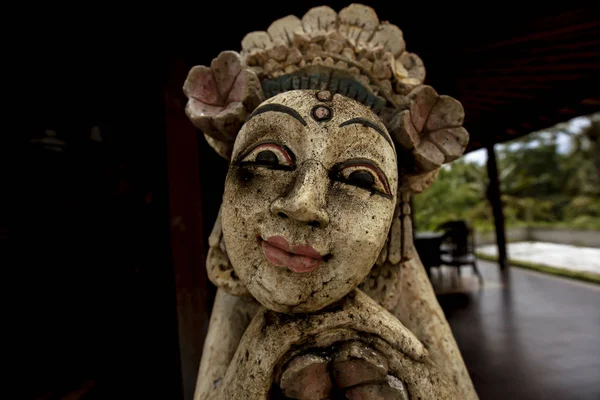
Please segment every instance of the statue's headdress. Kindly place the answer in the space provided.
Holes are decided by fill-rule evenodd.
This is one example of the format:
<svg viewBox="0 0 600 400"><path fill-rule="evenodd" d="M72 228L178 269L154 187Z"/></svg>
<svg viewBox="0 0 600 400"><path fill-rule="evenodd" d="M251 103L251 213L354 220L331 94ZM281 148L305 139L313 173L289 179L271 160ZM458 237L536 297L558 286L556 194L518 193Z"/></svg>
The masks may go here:
<svg viewBox="0 0 600 400"><path fill-rule="evenodd" d="M187 116L203 133L209 144L224 158L230 159L234 141L241 127L253 110L265 99L286 91L298 89L327 90L352 98L370 108L382 121L395 141L399 165L399 199L389 240L377 265L387 262L395 265L409 256L412 243L410 221L409 193L420 192L434 181L440 166L457 158L463 153L469 139L467 131L463 128L464 110L460 102L448 96L438 94L432 87L424 85L425 69L422 60L415 54L407 51L402 32L398 27L388 22L380 22L373 8L353 3L338 13L326 6L312 8L301 19L291 15L273 22L267 30L249 33L242 39L242 52L224 51L209 66L197 66L191 69L184 85L184 91L189 100L186 107ZM213 257L217 257L223 244L221 240L220 227L218 221L210 241ZM213 269L213 274L230 274L230 268ZM213 264L229 263L222 247L224 259ZM213 282L219 281L219 277L211 276ZM227 277L224 281L233 282Z"/></svg>
<svg viewBox="0 0 600 400"><path fill-rule="evenodd" d="M398 27L387 22L380 22L374 10L364 5L352 4L338 13L326 6L312 8L301 19L291 15L273 22L267 30L249 33L242 39L242 52L224 51L209 66L197 66L191 70L184 86L184 92L189 99L186 109L187 115L204 134L209 144L222 156L229 159L234 140L242 124L260 102L279 93L296 89L311 89L328 90L354 99L371 108L380 118L394 139L399 155L401 182L404 188L418 193L433 180L434 173L442 164L452 161L462 154L468 142L468 134L462 126L464 115L462 105L451 97L437 94L434 89L423 84L425 77L424 64L416 54L407 52L402 32Z"/></svg>

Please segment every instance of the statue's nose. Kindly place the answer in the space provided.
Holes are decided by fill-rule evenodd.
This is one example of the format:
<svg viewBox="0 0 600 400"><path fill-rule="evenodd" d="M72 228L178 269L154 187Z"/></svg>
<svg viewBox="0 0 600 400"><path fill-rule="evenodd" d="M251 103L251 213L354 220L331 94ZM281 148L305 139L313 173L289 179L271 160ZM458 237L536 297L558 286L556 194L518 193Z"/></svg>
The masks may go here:
<svg viewBox="0 0 600 400"><path fill-rule="evenodd" d="M326 198L329 186L329 179L327 171L319 162L312 160L308 160L299 167L294 185L291 191L285 195L276 199L271 206L271 212L276 215L282 218L290 218L314 227L324 227L328 225L329 221L329 216L326 210Z"/></svg>

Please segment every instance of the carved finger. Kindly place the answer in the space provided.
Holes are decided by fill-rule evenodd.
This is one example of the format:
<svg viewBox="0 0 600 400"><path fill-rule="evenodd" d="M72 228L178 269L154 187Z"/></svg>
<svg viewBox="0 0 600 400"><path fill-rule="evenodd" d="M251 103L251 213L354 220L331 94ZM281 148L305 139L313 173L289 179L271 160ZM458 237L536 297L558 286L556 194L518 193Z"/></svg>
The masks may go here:
<svg viewBox="0 0 600 400"><path fill-rule="evenodd" d="M336 355L333 364L333 371L334 379L338 388L343 389L369 382L385 380L388 370L388 362L383 356L362 342L355 341L344 345Z"/></svg>
<svg viewBox="0 0 600 400"><path fill-rule="evenodd" d="M385 383L378 384L368 384L348 389L345 393L346 399L353 400L409 400L408 392L400 380L390 375L387 375Z"/></svg>
<svg viewBox="0 0 600 400"><path fill-rule="evenodd" d="M318 400L330 398L333 385L328 370L328 365L330 361L327 357L311 354L297 357L290 362L287 368L283 373L280 382L280 386L285 396L292 399L305 400Z"/></svg>

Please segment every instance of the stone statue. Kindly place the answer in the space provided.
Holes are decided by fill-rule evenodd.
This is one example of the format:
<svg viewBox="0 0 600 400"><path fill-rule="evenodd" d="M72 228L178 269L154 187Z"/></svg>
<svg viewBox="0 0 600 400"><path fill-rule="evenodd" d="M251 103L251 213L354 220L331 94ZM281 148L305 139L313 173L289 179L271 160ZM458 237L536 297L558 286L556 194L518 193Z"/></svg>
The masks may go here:
<svg viewBox="0 0 600 400"><path fill-rule="evenodd" d="M400 28L379 20L373 9L355 3L337 13L327 6L310 9L301 20L292 15L273 22L266 32L252 32L243 39L241 53L223 51L209 66L193 67L184 85L188 117L203 133L210 146L230 162L220 214L209 239L208 276L218 288L199 372L195 399L477 399L465 365L412 242L410 196L432 184L441 165L461 156L469 137L462 125L464 112L459 102L423 84L426 70L417 55L407 52Z"/></svg>

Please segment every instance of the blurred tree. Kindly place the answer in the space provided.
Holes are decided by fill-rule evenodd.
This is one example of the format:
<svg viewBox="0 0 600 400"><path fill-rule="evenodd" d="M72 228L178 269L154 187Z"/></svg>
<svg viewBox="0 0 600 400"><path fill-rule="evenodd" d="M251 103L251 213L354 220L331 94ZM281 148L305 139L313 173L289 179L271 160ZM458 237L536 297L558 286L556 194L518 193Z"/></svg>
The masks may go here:
<svg viewBox="0 0 600 400"><path fill-rule="evenodd" d="M507 144L497 146L498 161L506 222L508 226L544 225L600 229L600 113L588 117L564 123L543 131L533 133ZM430 189L414 198L415 220L418 230L434 230L447 220L464 219L478 230L491 230L493 225L492 213L485 196L487 181L485 166L461 159L441 169L438 179Z"/></svg>

